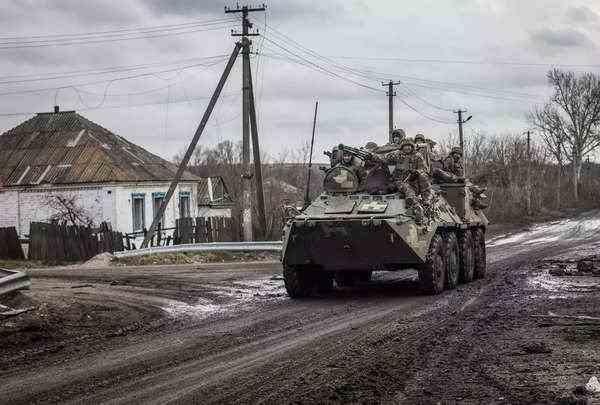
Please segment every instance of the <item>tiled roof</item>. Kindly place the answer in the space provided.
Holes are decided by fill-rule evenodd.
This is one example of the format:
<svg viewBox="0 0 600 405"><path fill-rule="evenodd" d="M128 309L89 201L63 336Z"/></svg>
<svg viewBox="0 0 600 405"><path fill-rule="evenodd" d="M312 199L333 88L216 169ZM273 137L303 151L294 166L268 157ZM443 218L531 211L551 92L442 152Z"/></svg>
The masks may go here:
<svg viewBox="0 0 600 405"><path fill-rule="evenodd" d="M151 153L85 118L74 111L40 113L16 127L0 135L0 186L29 186L43 184L66 184L156 181L171 181L176 173L177 166ZM198 181L200 178L186 171L182 177L182 181Z"/></svg>

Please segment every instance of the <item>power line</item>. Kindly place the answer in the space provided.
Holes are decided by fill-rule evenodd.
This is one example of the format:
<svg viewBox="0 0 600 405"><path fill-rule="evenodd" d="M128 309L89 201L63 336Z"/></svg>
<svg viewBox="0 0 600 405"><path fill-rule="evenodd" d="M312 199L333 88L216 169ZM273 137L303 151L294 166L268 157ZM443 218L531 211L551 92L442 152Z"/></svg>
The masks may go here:
<svg viewBox="0 0 600 405"><path fill-rule="evenodd" d="M223 60L217 60L208 64L199 63L167 69L155 72L143 73L116 78L108 80L102 80L90 82L59 86L42 88L11 91L0 93L0 96L34 93L41 93L49 91L58 90L91 85L108 83L110 84L117 81L127 80L136 78L152 76L158 73L163 73L174 72L201 67L208 67L213 66L221 62Z"/></svg>
<svg viewBox="0 0 600 405"><path fill-rule="evenodd" d="M160 62L123 66L119 66L100 68L69 71L64 72L46 73L8 76L0 77L0 85L52 80L56 80L66 78L71 78L92 76L109 74L148 69L154 67L177 65L183 63L188 63L193 61L217 59L221 60L228 56L223 54L212 56L188 58L170 62ZM7 80L9 79L20 79L18 80Z"/></svg>
<svg viewBox="0 0 600 405"><path fill-rule="evenodd" d="M515 62L509 61L487 61L465 60L433 59L416 59L396 57L372 57L346 56L334 55L329 58L336 59L363 60L386 61L397 61L411 63L429 63L452 64L465 64L488 65L504 65L511 66L534 67L567 67L596 68L600 68L600 64L576 64L554 63Z"/></svg>
<svg viewBox="0 0 600 405"><path fill-rule="evenodd" d="M188 28L172 32L165 32L148 35L126 36L118 38L106 38L83 40L74 40L61 41L27 44L18 44L14 45L11 43L0 43L0 50L15 49L33 48L53 46L82 45L101 43L108 43L131 40L157 38L161 37L178 35L210 31L219 30L227 27L230 23L235 21L235 20L225 23L221 23L214 27L201 29L190 29Z"/></svg>
<svg viewBox="0 0 600 405"><path fill-rule="evenodd" d="M52 34L8 37L0 37L0 40L11 41L9 40L17 41L21 41L33 39L55 38L66 37L81 37L110 34L152 30L163 29L168 29L193 25L194 26L212 24L231 20L234 21L238 19L231 17L226 18L220 17L222 18L202 21L203 20L198 20L186 23L159 25L133 28L113 29L115 30L98 31L83 33L74 33Z"/></svg>

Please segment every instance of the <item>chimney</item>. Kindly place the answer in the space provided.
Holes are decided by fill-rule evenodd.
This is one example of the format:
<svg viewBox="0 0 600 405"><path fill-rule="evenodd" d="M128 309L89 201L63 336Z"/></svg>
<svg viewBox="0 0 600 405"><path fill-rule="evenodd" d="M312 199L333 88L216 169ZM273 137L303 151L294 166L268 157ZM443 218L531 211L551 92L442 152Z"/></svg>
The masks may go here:
<svg viewBox="0 0 600 405"><path fill-rule="evenodd" d="M60 106L56 105L54 107L54 113L58 113L59 111L59 107Z"/></svg>

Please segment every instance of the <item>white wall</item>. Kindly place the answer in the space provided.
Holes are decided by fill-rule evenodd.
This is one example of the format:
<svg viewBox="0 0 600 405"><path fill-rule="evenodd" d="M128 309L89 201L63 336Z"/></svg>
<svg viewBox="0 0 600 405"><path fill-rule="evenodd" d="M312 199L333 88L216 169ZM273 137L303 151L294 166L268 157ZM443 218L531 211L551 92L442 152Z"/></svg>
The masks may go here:
<svg viewBox="0 0 600 405"><path fill-rule="evenodd" d="M154 214L153 209L153 193L158 192L167 192L169 183L161 183L153 184L141 183L136 185L131 185L115 186L110 189L116 201L113 218L115 224L121 232L131 233L133 230L132 194L144 194L145 210L145 227L149 228L152 222ZM179 216L179 192L190 192L190 215L193 217L197 215L197 183L180 183L177 188L165 212L165 220L164 227L169 228L175 226L175 221Z"/></svg>
<svg viewBox="0 0 600 405"><path fill-rule="evenodd" d="M83 208L96 224L104 221L110 223L113 229L125 233L131 233L133 229L131 198L133 193L145 193L145 227L149 228L153 219L152 192L167 192L170 183L158 183L154 184L140 183L141 184L108 185L89 187L57 188L59 187L0 191L0 227L15 226L21 236L28 234L30 222L46 222L55 212L47 203L49 195L59 195L67 197L75 197L79 206ZM197 216L197 183L182 183L178 187L165 213L165 227L174 227L175 219L179 217L179 192L190 192L190 216Z"/></svg>
<svg viewBox="0 0 600 405"><path fill-rule="evenodd" d="M58 195L69 198L75 197L78 205L83 208L96 224L105 220L110 220L110 217L106 217L103 212L103 201L104 197L102 187L95 187L81 188L75 188L29 189L0 192L0 227L15 226L21 236L29 234L29 227L31 222L43 222L48 221L51 216L57 212L47 204L51 195Z"/></svg>

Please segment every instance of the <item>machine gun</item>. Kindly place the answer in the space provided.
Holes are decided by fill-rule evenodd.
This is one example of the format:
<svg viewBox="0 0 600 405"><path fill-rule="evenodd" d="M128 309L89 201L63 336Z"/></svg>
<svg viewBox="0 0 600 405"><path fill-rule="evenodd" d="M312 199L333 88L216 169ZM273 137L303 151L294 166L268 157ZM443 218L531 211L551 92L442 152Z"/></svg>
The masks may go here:
<svg viewBox="0 0 600 405"><path fill-rule="evenodd" d="M355 148L341 144L338 146L338 150L347 153L360 159L366 162L368 161L371 162L376 161L373 154L370 152Z"/></svg>

